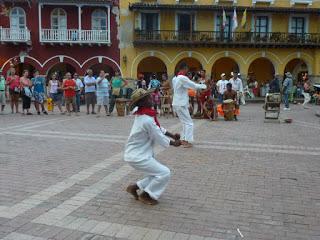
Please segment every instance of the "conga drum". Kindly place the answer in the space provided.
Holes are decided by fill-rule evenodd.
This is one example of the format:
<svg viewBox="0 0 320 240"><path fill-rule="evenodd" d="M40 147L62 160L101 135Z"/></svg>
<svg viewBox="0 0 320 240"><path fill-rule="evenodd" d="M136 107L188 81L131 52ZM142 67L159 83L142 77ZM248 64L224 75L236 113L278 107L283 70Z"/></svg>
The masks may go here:
<svg viewBox="0 0 320 240"><path fill-rule="evenodd" d="M223 101L223 105L224 119L227 121L232 121L234 118L235 104L233 100L232 99L228 99Z"/></svg>
<svg viewBox="0 0 320 240"><path fill-rule="evenodd" d="M125 116L126 106L127 99L121 98L117 99L116 100L116 107L118 116Z"/></svg>

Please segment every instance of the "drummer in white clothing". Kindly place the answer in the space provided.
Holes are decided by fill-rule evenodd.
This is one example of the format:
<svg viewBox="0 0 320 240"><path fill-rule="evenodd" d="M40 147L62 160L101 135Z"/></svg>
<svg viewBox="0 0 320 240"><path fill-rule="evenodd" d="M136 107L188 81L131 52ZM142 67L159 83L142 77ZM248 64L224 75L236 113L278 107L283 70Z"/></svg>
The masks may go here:
<svg viewBox="0 0 320 240"><path fill-rule="evenodd" d="M132 95L132 101L130 106L130 110L133 110L136 117L127 143L125 148L124 159L127 162L134 168L145 173L146 177L138 182L127 187L126 191L133 195L135 199L149 205L154 205L158 203L158 199L165 189L170 178L170 169L157 161L154 157L153 147L156 143L164 147L175 146L177 147L181 145L179 134L172 134L163 128L161 128L156 116L157 112L153 108L153 103L151 93L155 90L145 90L141 88L134 91ZM142 191L140 195L138 195L138 190ZM174 140L170 140L168 137L172 138Z"/></svg>
<svg viewBox="0 0 320 240"><path fill-rule="evenodd" d="M193 122L189 110L189 102L188 89L205 89L207 88L206 84L197 84L191 81L186 75L189 70L187 64L183 62L179 67L179 71L176 77L173 78L172 83L174 92L173 99L173 106L174 110L177 114L182 124L182 132L181 136L182 140L182 145L186 148L192 147L193 137Z"/></svg>

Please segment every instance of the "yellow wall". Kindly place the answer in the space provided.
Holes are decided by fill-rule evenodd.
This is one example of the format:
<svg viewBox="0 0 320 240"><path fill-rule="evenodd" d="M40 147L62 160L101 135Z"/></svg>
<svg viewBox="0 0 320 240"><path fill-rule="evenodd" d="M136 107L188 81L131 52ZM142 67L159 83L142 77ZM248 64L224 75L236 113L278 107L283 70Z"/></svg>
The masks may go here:
<svg viewBox="0 0 320 240"><path fill-rule="evenodd" d="M251 63L258 58L265 58L271 61L275 69L275 73L283 74L287 63L293 59L298 58L306 62L308 66L309 74L320 75L320 50L308 49L287 48L275 49L267 48L263 49L255 48L215 48L193 47L152 46L144 46L134 47L132 43L133 37L133 29L130 30L130 24L135 23L135 13L129 9L129 0L120 0L120 37L121 67L123 71L124 77L136 78L138 65L145 57L154 56L162 60L166 66L169 76L172 76L178 63L181 59L191 57L199 61L210 77L212 68L215 62L224 57L228 57L234 59L238 64L242 75L246 77ZM196 31L213 31L215 23L215 12L205 11L198 11L196 14ZM288 32L289 14L276 14L272 13L272 32ZM175 11L160 11L160 22L161 30L175 30ZM316 15L309 15L309 27L308 31L314 33L320 33L320 24L319 26L320 17ZM290 2L275 0L273 7L290 7ZM252 0L238 0L237 6L252 6ZM246 31L249 31L251 27L252 14L248 12ZM162 0L160 4L176 4L176 0ZM195 4L212 4L212 0L199 1ZM241 23L242 12L238 12L238 23ZM320 7L320 2L318 2L309 7ZM189 0L185 0L182 4L193 4ZM257 71L264 70L263 66L256 67ZM263 77L259 76L265 82L270 75ZM127 62L123 61L125 55ZM214 73L217 76L222 73ZM238 31L245 31L239 28ZM132 3L136 1L130 1Z"/></svg>

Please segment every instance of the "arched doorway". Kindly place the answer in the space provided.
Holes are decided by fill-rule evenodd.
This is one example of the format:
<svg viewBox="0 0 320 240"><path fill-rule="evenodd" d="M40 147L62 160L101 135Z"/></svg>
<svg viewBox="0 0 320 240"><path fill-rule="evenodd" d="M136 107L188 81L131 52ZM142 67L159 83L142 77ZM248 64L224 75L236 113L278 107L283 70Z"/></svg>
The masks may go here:
<svg viewBox="0 0 320 240"><path fill-rule="evenodd" d="M308 73L308 67L305 61L301 59L295 58L297 59L293 59L286 64L284 75L286 72L290 72L292 75L294 84L296 84L300 82L302 82L302 76L306 73Z"/></svg>
<svg viewBox="0 0 320 240"><path fill-rule="evenodd" d="M53 73L57 73L58 77L58 79L63 79L66 73L69 72L73 75L76 71L74 67L70 64L66 63L59 63L55 65L48 70L47 77L50 78Z"/></svg>
<svg viewBox="0 0 320 240"><path fill-rule="evenodd" d="M106 64L100 63L93 65L90 67L88 68L92 69L94 77L98 77L101 70L104 70L107 74L108 72L110 77L114 76L114 69L110 66Z"/></svg>
<svg viewBox="0 0 320 240"><path fill-rule="evenodd" d="M22 74L24 70L28 70L29 72L29 76L30 78L34 76L33 75L36 69L34 66L28 63L20 63L16 65L15 64L16 73L17 75L22 76Z"/></svg>
<svg viewBox="0 0 320 240"><path fill-rule="evenodd" d="M178 71L179 65L183 62L184 62L188 65L189 69L190 72L195 73L203 69L202 64L198 60L194 58L188 57L189 58L185 58L179 61L177 65L176 64L175 73L179 72Z"/></svg>
<svg viewBox="0 0 320 240"><path fill-rule="evenodd" d="M145 58L138 64L137 71L138 74L142 73L147 81L150 79L151 75L155 73L156 74L158 79L161 79L161 75L164 73L167 73L167 68L164 62L160 59L156 57L149 57Z"/></svg>
<svg viewBox="0 0 320 240"><path fill-rule="evenodd" d="M211 73L213 78L217 81L221 79L221 74L224 73L226 74L226 78L229 79L231 78L231 72L238 71L236 72L240 72L239 66L238 65L235 60L231 59L233 58L224 57L219 59L213 64L212 68L212 72Z"/></svg>
<svg viewBox="0 0 320 240"><path fill-rule="evenodd" d="M255 59L250 65L248 71L248 79L251 79L251 81L257 81L259 85L260 86L270 82L273 78L275 73L275 69L273 64L269 59L265 58L257 58L259 59Z"/></svg>

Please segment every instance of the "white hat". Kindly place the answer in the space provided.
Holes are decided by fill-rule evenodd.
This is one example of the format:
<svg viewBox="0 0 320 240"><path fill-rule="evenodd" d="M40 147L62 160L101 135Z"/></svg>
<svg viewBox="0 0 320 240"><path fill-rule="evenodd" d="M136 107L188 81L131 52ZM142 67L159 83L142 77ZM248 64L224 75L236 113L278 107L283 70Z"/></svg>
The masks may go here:
<svg viewBox="0 0 320 240"><path fill-rule="evenodd" d="M226 76L226 74L224 73L222 73L221 76L222 77Z"/></svg>

